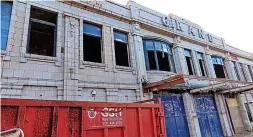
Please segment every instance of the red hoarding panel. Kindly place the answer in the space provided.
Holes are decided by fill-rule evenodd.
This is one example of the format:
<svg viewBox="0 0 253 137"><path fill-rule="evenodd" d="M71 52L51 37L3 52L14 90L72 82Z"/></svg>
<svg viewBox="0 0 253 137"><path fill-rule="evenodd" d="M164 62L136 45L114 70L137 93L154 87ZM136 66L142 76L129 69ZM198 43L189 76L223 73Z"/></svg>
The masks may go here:
<svg viewBox="0 0 253 137"><path fill-rule="evenodd" d="M17 127L22 129L26 137L45 137L43 136L52 137L159 137L166 136L164 125L164 118L161 114L163 111L160 101L156 104L132 103L110 103L92 102L70 101L55 101L35 100L13 99L1 99L1 119L2 131L5 130Z"/></svg>

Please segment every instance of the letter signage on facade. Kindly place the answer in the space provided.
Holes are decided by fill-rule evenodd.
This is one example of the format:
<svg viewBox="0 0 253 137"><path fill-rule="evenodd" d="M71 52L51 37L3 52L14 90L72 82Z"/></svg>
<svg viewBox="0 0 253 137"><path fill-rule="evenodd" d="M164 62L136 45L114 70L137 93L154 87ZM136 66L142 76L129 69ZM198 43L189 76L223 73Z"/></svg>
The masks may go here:
<svg viewBox="0 0 253 137"><path fill-rule="evenodd" d="M172 17L168 16L164 16L163 18L162 16L162 21L163 25L167 27L172 28L178 31L183 32L183 30L182 21L181 21L177 19L173 19ZM195 38L195 36L199 37L199 38L204 40L205 39L205 35L204 31L200 28L195 27L189 24L185 24L188 25L188 32L187 30L188 34L189 35L194 36ZM207 41L212 43L213 41L213 36L211 34L207 34Z"/></svg>

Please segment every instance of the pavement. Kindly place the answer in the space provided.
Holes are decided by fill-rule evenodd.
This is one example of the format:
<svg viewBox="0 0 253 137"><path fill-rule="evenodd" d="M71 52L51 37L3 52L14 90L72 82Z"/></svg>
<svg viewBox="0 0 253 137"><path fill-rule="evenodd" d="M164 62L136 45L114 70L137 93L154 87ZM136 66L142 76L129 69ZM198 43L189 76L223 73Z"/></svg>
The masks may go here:
<svg viewBox="0 0 253 137"><path fill-rule="evenodd" d="M245 132L241 134L237 134L232 137L253 137L253 132Z"/></svg>

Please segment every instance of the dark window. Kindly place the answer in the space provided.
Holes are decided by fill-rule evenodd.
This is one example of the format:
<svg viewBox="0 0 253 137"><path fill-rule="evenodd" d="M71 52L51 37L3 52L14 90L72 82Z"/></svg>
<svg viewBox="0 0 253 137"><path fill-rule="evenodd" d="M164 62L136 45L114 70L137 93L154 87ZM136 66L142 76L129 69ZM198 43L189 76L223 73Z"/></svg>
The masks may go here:
<svg viewBox="0 0 253 137"><path fill-rule="evenodd" d="M212 63L213 61L214 68L216 75L217 78L226 78L226 72L224 63L223 58L213 56L212 59Z"/></svg>
<svg viewBox="0 0 253 137"><path fill-rule="evenodd" d="M101 40L102 42L101 33L101 27L85 23L84 22L83 29L83 57L84 61L96 62L97 63L102 63L102 51Z"/></svg>
<svg viewBox="0 0 253 137"><path fill-rule="evenodd" d="M126 66L129 67L129 63L128 48L128 39L127 34L115 31L114 32L114 43L115 53L116 65L122 66Z"/></svg>
<svg viewBox="0 0 253 137"><path fill-rule="evenodd" d="M204 55L201 53L197 53L197 57L201 72L202 77L203 76L207 76L206 68L204 59Z"/></svg>
<svg viewBox="0 0 253 137"><path fill-rule="evenodd" d="M247 113L248 117L250 122L253 122L253 117L252 119L251 113L249 107L249 105L248 103L244 103ZM251 103L250 103L251 106L253 104Z"/></svg>
<svg viewBox="0 0 253 137"><path fill-rule="evenodd" d="M29 27L29 44L27 48L27 52L33 54L49 56L55 56L56 52L56 42L55 44L56 38L56 30L57 14L56 14L39 9L33 8L31 8L31 15Z"/></svg>
<svg viewBox="0 0 253 137"><path fill-rule="evenodd" d="M184 53L185 56L188 69L189 75L194 75L194 70L192 58L191 53L191 51L186 49L185 48Z"/></svg>
<svg viewBox="0 0 253 137"><path fill-rule="evenodd" d="M6 50L8 37L9 31L10 22L11 18L12 4L12 3L1 1L1 50Z"/></svg>
<svg viewBox="0 0 253 137"><path fill-rule="evenodd" d="M242 73L243 80L246 81L246 75L243 68L243 64L241 62L239 65L240 70Z"/></svg>
<svg viewBox="0 0 253 137"><path fill-rule="evenodd" d="M146 62L146 66L147 70L153 70L170 71L174 71L175 73L174 69L173 65L174 65L171 48L168 44L160 41L152 40L144 40L145 58Z"/></svg>
<svg viewBox="0 0 253 137"><path fill-rule="evenodd" d="M253 81L253 70L249 64L248 67L252 81Z"/></svg>
<svg viewBox="0 0 253 137"><path fill-rule="evenodd" d="M234 60L232 63L232 66L236 75L237 80L241 80L240 79L237 67L236 66L236 62Z"/></svg>

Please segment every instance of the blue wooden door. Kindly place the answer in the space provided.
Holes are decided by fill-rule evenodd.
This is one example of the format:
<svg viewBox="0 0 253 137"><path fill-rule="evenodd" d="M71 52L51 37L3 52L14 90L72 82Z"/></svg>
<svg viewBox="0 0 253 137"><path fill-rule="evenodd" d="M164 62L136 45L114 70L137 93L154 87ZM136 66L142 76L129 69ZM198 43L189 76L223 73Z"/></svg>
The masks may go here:
<svg viewBox="0 0 253 137"><path fill-rule="evenodd" d="M167 137L189 137L189 132L186 118L184 106L182 96L177 96L159 95L154 95L155 98L160 97L162 101L162 103L164 107L165 118L166 126Z"/></svg>
<svg viewBox="0 0 253 137"><path fill-rule="evenodd" d="M199 123L202 137L223 137L223 135L219 118L217 110L213 96L198 96L196 97L195 98L195 106L196 106Z"/></svg>

